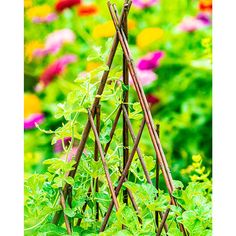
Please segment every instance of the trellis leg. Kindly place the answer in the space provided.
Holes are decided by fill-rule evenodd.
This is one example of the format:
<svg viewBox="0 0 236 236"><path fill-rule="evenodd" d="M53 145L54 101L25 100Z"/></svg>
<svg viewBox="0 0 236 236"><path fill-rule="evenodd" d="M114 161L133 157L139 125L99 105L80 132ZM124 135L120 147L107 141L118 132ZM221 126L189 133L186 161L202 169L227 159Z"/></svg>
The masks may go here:
<svg viewBox="0 0 236 236"><path fill-rule="evenodd" d="M129 153L129 142L128 129L127 124L125 120L125 116L123 113L123 170L125 167L128 159ZM125 55L123 52L123 82L126 87L127 85L128 87L129 83L128 67ZM125 35L127 42L128 40L128 34L127 17L127 13L125 13L124 18L122 25ZM124 90L123 93L123 102L125 107L128 113L128 97L129 95L128 90ZM123 202L127 204L128 202L128 193L126 188L123 192ZM126 177L128 178L128 173Z"/></svg>
<svg viewBox="0 0 236 236"><path fill-rule="evenodd" d="M104 154L105 156L107 152L111 142L114 134L115 132L116 127L121 113L121 107L119 107L118 111L114 120L114 122L112 126L112 128L110 132L110 139L108 143L106 145L104 149Z"/></svg>
<svg viewBox="0 0 236 236"><path fill-rule="evenodd" d="M156 159L156 184L155 182L156 186L157 191L159 191L159 164L157 156ZM157 211L155 213L155 217L157 228L159 225L159 221L158 216L160 213L161 212ZM160 124L157 124L156 127L156 131L159 138L160 138ZM157 194L157 199L158 197L158 192Z"/></svg>
<svg viewBox="0 0 236 236"><path fill-rule="evenodd" d="M138 146L139 140L140 142L141 135L143 131L145 123L145 122L144 118L143 120L136 139L132 150L127 162L127 163L124 170L123 171L118 184L115 191L116 196L118 195L124 181L129 169L132 162L133 158ZM105 228L111 213L114 203L113 199L110 204L107 212L103 221L102 225L100 229L100 232L104 231Z"/></svg>
<svg viewBox="0 0 236 236"><path fill-rule="evenodd" d="M83 215L85 211L88 203L87 200L87 198L82 208L82 213ZM91 193L91 186L90 186L87 193L87 197L90 197ZM77 222L77 226L79 226L81 224L82 218L79 218Z"/></svg>
<svg viewBox="0 0 236 236"><path fill-rule="evenodd" d="M70 236L72 232L71 231L70 224L68 218L68 217L64 212L64 219L67 231ZM60 201L63 211L65 211L66 207L65 200L62 190L58 190L60 191L61 198Z"/></svg>
<svg viewBox="0 0 236 236"><path fill-rule="evenodd" d="M69 186L68 191L68 204L70 207L71 209L72 207L72 186ZM74 222L73 218L70 218L70 224L71 228L73 228Z"/></svg>
<svg viewBox="0 0 236 236"><path fill-rule="evenodd" d="M160 227L159 227L156 235L159 236L160 236L162 230L164 226L170 210L169 207L164 214L162 220L160 224Z"/></svg>
<svg viewBox="0 0 236 236"><path fill-rule="evenodd" d="M152 184L151 178L150 177L144 160L141 152L138 146L137 149L137 153L141 164L146 178L148 183L151 184ZM134 143L136 139L136 138L130 121L128 115L127 111L124 105L122 103L123 114L124 114L127 125L132 139Z"/></svg>
<svg viewBox="0 0 236 236"><path fill-rule="evenodd" d="M133 195L131 191L127 188L128 195L130 199L134 209L135 209L136 212L138 216L139 223L142 224L142 219L140 217L140 212L137 204ZM128 181L126 177L124 180L124 181ZM122 172L119 168L119 170L122 175Z"/></svg>
<svg viewBox="0 0 236 236"><path fill-rule="evenodd" d="M139 212L138 206L131 191L127 188L128 195L134 208L138 215L138 220L140 224L142 224L142 220L140 216L140 210ZM126 177L125 180L126 181L127 181Z"/></svg>
<svg viewBox="0 0 236 236"><path fill-rule="evenodd" d="M98 136L100 135L100 111L101 105L98 105L96 108L96 128ZM98 146L96 142L95 143L94 156L94 160L97 161L98 161ZM99 218L99 204L96 200L96 219L98 222ZM95 182L95 192L98 193L99 189L98 182L98 178L95 178L93 182Z"/></svg>
<svg viewBox="0 0 236 236"><path fill-rule="evenodd" d="M146 178L148 183L152 185L153 185L153 184L150 177L144 160L142 156L142 154L138 146L137 148L137 153L142 167ZM123 104L122 107L122 108L125 115L126 120L128 127L129 130L132 138L135 143L136 138L130 121L126 110ZM165 222L164 224L164 228L167 233L168 230L168 228ZM160 216L162 220L163 216L163 215L160 211Z"/></svg>
<svg viewBox="0 0 236 236"><path fill-rule="evenodd" d="M93 117L94 117L95 107L99 104L100 100L100 96L102 95L110 70L116 50L119 42L117 33L116 32L113 42L107 62L107 66L109 67L109 70L105 70L102 75L101 82L97 91L97 96L95 97L91 111ZM74 178L76 172L85 146L91 127L90 123L88 120L82 133L82 137L80 142L75 156L75 160L76 162L74 166L74 170L70 171L69 176L73 177ZM128 0L127 0L124 5L123 7L121 16L119 20L119 24L121 24L124 18L125 11L128 14L132 2ZM62 211L59 211L55 213L52 223L57 224L60 218ZM65 199L67 198L69 184L66 184L63 190L63 194Z"/></svg>
<svg viewBox="0 0 236 236"><path fill-rule="evenodd" d="M88 114L91 125L91 127L93 131L98 147L98 148L101 158L105 173L107 181L111 194L116 210L120 209L119 208L119 206L114 189L112 183L109 172L104 155L100 141L95 125L93 119L92 115L90 111L90 109L88 109Z"/></svg>

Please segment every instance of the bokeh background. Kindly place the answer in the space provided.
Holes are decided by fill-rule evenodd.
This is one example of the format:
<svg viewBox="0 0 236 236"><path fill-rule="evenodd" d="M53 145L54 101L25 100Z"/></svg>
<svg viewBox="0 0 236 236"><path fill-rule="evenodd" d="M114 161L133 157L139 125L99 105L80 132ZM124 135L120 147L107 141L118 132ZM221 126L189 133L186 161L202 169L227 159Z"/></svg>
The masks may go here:
<svg viewBox="0 0 236 236"><path fill-rule="evenodd" d="M129 16L129 43L138 72L148 100L151 105L151 111L156 123L160 123L160 138L174 177L187 182L193 155L201 154L205 166L211 169L212 146L212 111L211 40L212 2L208 0L134 0ZM94 1L90 0L24 0L25 15L24 31L25 55L24 107L25 175L45 171L42 162L57 155L62 155L58 142L52 146L53 134L43 132L36 127L35 122L44 130L56 130L64 121L64 117L56 118L55 114L57 110L57 104L64 102L69 92L73 89L74 81L79 74L91 71L99 66L99 62L87 59L90 54L100 46L109 50L107 44L115 32L105 0ZM152 143L143 139L142 148L149 152ZM137 97L131 84L130 100L136 101ZM121 55L115 59L114 64L121 64ZM120 10L123 1L115 1Z"/></svg>

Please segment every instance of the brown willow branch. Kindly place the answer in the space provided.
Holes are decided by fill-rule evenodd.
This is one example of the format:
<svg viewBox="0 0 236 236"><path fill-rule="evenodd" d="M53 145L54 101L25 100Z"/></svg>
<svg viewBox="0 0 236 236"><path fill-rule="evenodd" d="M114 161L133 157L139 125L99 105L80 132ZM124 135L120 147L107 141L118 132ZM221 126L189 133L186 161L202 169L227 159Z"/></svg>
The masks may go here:
<svg viewBox="0 0 236 236"><path fill-rule="evenodd" d="M110 132L110 139L108 143L106 145L104 149L104 154L106 155L107 152L111 142L114 134L115 132L116 127L121 113L121 107L119 107L118 111L113 124L112 128Z"/></svg>
<svg viewBox="0 0 236 236"><path fill-rule="evenodd" d="M104 155L100 141L95 125L93 119L92 115L90 111L90 109L88 109L88 113L90 124L91 122L91 127L93 131L97 144L98 148L101 158L107 181L111 194L113 200L115 205L116 210L120 209L119 208L119 205L116 196L113 186L110 176L109 172Z"/></svg>
<svg viewBox="0 0 236 236"><path fill-rule="evenodd" d="M146 178L148 183L152 185L154 184L152 182L146 166L144 159L140 150L138 146L137 149L137 153L142 167ZM134 142L135 142L136 137L135 136L131 123L129 119L128 114L125 107L124 107L122 103L122 107L126 120L126 121L128 125L129 130L131 134L131 136ZM167 233L168 229L168 228L166 224L163 226L165 226L165 230ZM161 212L159 213L162 220L163 216ZM158 226L156 223L156 227Z"/></svg>
<svg viewBox="0 0 236 236"><path fill-rule="evenodd" d="M146 178L148 183L151 184L152 184L152 182L146 166L144 159L140 150L138 146L137 151L137 153L142 167ZM128 116L128 113L124 105L123 104L121 105L122 107L125 119L126 122L130 133L133 141L134 143L136 138L131 124L131 123Z"/></svg>
<svg viewBox="0 0 236 236"><path fill-rule="evenodd" d="M160 224L160 227L159 227L156 235L159 236L160 236L161 233L167 219L170 209L168 208L164 214L162 220Z"/></svg>
<svg viewBox="0 0 236 236"><path fill-rule="evenodd" d="M72 232L71 231L70 224L68 218L68 216L64 213L64 218L65 223L68 234L71 235ZM65 200L62 190L60 190L61 197L60 201L63 211L63 212L65 211L66 207Z"/></svg>
<svg viewBox="0 0 236 236"><path fill-rule="evenodd" d="M138 216L139 223L142 224L142 220L140 216L140 212L138 206L132 193L131 190L127 188L128 195L130 199L134 209L136 212ZM126 176L124 181L126 182L127 180ZM119 168L119 170L122 175L122 172Z"/></svg>
<svg viewBox="0 0 236 236"><path fill-rule="evenodd" d="M143 131L145 123L145 120L143 120L141 124L141 126L138 133L137 137L130 155L126 164L125 168L122 173L122 175L121 175L117 186L115 190L116 196L118 196L120 190L127 174L130 167L135 153L138 146L139 140L140 142L141 135ZM100 229L100 232L104 231L105 228L111 213L114 204L114 200L113 202L112 200L109 206L108 210L106 214L102 225Z"/></svg>
<svg viewBox="0 0 236 236"><path fill-rule="evenodd" d="M129 154L129 138L128 127L125 121L125 117L123 113L123 169L124 169L128 160ZM123 81L124 85L128 86L129 85L129 81L128 66L126 58L124 54L123 55ZM121 25L124 31L127 42L128 40L128 29L127 18L127 14L125 14L123 22ZM128 113L128 102L129 92L128 90L124 90L123 93L123 101L125 105L127 111ZM128 202L128 192L126 188L123 192L123 202L127 204Z"/></svg>
<svg viewBox="0 0 236 236"><path fill-rule="evenodd" d="M158 159L156 156L156 184L155 182L156 186L157 192L159 189L159 166ZM159 211L155 211L155 217L157 228L159 225L159 221L158 216L160 213ZM159 138L160 140L160 124L157 124L156 127L156 131ZM157 194L157 199L158 197L158 192Z"/></svg>
<svg viewBox="0 0 236 236"><path fill-rule="evenodd" d="M98 136L100 135L100 115L101 105L98 105L96 108L96 112L95 110L96 116L96 128ZM97 161L99 160L98 156L98 152L99 152L97 143L95 143L94 154L94 160ZM93 180L93 184L95 184L95 191L97 194L99 190L98 181L98 177L94 179ZM96 202L96 219L98 222L99 218L99 204L97 200Z"/></svg>
<svg viewBox="0 0 236 236"><path fill-rule="evenodd" d="M83 215L85 211L88 203L88 201L86 200L82 208L82 213ZM91 194L91 186L90 186L87 193L87 197L89 198ZM83 218L79 218L77 222L77 226L80 226L82 219Z"/></svg>

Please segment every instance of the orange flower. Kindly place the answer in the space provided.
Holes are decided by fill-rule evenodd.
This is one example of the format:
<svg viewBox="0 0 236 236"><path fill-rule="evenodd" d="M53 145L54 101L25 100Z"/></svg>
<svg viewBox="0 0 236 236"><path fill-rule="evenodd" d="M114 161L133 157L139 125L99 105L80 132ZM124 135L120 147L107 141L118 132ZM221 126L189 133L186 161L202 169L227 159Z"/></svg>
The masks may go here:
<svg viewBox="0 0 236 236"><path fill-rule="evenodd" d="M212 0L200 0L199 3L199 9L204 12L208 12L211 13L212 11Z"/></svg>
<svg viewBox="0 0 236 236"><path fill-rule="evenodd" d="M108 21L104 23L96 26L93 31L93 37L95 38L112 37L115 33L115 29L114 25L112 21ZM136 22L133 20L128 20L128 29L131 30L136 27Z"/></svg>
<svg viewBox="0 0 236 236"><path fill-rule="evenodd" d="M96 5L94 4L83 4L79 6L78 9L78 15L81 16L88 16L95 15L98 11L98 9Z"/></svg>

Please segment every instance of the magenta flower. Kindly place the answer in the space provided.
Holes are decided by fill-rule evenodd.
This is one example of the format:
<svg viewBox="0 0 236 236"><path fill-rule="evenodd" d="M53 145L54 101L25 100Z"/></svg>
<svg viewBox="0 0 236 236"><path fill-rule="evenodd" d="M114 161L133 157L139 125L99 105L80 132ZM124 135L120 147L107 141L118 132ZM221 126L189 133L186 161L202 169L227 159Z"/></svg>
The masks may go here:
<svg viewBox="0 0 236 236"><path fill-rule="evenodd" d="M67 65L76 61L77 59L77 57L76 56L71 54L72 55L65 55L56 61L51 64L45 69L40 77L40 85L44 87L45 87L59 75L64 71ZM42 89L39 87L35 88L38 89Z"/></svg>
<svg viewBox="0 0 236 236"><path fill-rule="evenodd" d="M38 17L36 16L32 18L32 21L35 23L49 23L57 19L57 15L54 13L52 13L44 17Z"/></svg>
<svg viewBox="0 0 236 236"><path fill-rule="evenodd" d="M211 23L209 16L205 14L201 13L195 17L187 17L183 19L181 23L177 26L178 29L185 32L192 32L202 28L210 25Z"/></svg>
<svg viewBox="0 0 236 236"><path fill-rule="evenodd" d="M211 24L211 20L209 14L205 13L200 13L196 16L196 20L197 19L201 21L203 22L201 23L203 23L207 26Z"/></svg>
<svg viewBox="0 0 236 236"><path fill-rule="evenodd" d="M151 70L140 70L137 68L136 70L138 78L138 79L143 86L147 85L151 83L157 79L157 75ZM133 86L134 86L134 84L131 75L130 77L130 85Z"/></svg>
<svg viewBox="0 0 236 236"><path fill-rule="evenodd" d="M62 152L64 150L63 147L62 143L62 139L58 140L57 141L54 145L54 152L57 153ZM64 140L65 147L68 147L71 141L71 137L65 137Z"/></svg>
<svg viewBox="0 0 236 236"><path fill-rule="evenodd" d="M160 99L154 95L152 94L148 94L147 93L146 98L149 104L150 103L152 105L154 105L160 102Z"/></svg>
<svg viewBox="0 0 236 236"><path fill-rule="evenodd" d="M32 129L36 127L36 123L39 124L41 124L42 123L44 119L44 115L40 113L38 114L33 114L24 119L24 128L25 130L30 129Z"/></svg>
<svg viewBox="0 0 236 236"><path fill-rule="evenodd" d="M159 3L159 0L133 0L133 5L138 8L141 9L147 8L152 6L156 4L157 3Z"/></svg>
<svg viewBox="0 0 236 236"><path fill-rule="evenodd" d="M160 62L160 59L164 57L164 52L160 51L157 51L149 53L140 59L139 60L137 64L138 69L143 70L150 70L154 69L158 67Z"/></svg>
<svg viewBox="0 0 236 236"><path fill-rule="evenodd" d="M34 52L34 56L37 57L42 57L49 54L54 54L58 52L64 44L68 43L72 43L74 42L76 37L73 31L69 29L63 29L54 32L48 35L46 39L45 46L44 48L35 50Z"/></svg>

